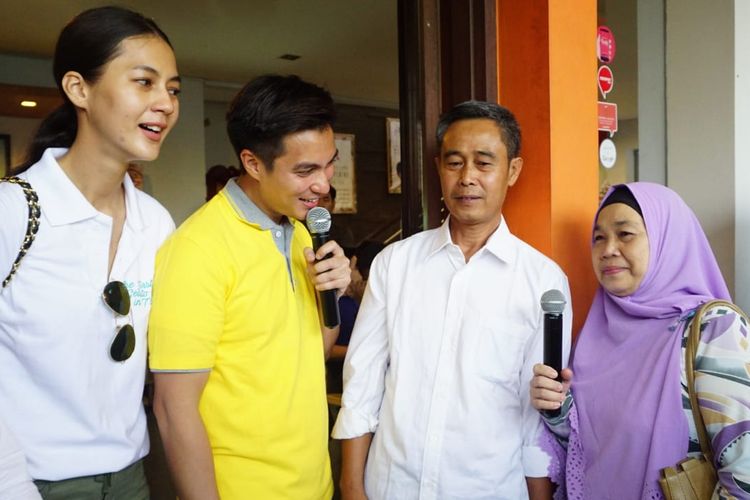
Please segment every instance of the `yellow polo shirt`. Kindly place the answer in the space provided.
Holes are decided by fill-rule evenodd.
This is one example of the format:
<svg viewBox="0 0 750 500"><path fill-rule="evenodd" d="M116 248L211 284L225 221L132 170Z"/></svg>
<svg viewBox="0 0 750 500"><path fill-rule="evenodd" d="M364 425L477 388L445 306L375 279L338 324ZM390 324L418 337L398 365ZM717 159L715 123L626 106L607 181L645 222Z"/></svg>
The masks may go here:
<svg viewBox="0 0 750 500"><path fill-rule="evenodd" d="M314 289L307 275L303 248L312 245L308 231L297 221L278 226L255 207L232 180L225 189L191 217L170 238L157 254L149 332L150 366L153 371L211 371L199 405L213 453L217 484L222 499L329 499L333 493L327 446L327 411L325 391L323 346ZM287 236L286 245L277 242Z"/></svg>

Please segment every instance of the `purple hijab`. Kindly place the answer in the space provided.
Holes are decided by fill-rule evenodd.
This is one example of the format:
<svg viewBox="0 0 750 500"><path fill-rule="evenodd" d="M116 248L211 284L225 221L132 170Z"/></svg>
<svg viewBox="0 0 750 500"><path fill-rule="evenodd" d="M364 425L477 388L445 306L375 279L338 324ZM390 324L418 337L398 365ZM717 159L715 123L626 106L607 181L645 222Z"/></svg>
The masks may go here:
<svg viewBox="0 0 750 500"><path fill-rule="evenodd" d="M628 297L617 297L599 287L576 346L572 367L574 373L573 392L579 418L579 433L584 456L584 498L640 499L659 493L658 480L661 468L673 465L686 456L688 441L688 424L682 408L680 382L681 332L671 327L686 313L712 298L730 299L729 293L709 244L693 212L675 192L661 185L641 182L626 184L641 207L648 237L650 253L647 271L638 289Z"/></svg>

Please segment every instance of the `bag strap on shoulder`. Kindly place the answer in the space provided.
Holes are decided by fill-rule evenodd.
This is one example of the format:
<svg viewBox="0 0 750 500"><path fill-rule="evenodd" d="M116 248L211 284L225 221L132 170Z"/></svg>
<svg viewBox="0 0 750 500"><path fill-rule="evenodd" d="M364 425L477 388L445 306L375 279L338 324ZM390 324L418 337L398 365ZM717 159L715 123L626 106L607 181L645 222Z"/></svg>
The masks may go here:
<svg viewBox="0 0 750 500"><path fill-rule="evenodd" d="M685 366L688 392L689 394L692 413L702 452L710 461L713 465L713 452L709 441L705 424L698 402L698 396L695 390L694 384L695 380L695 371L694 364L701 335L701 329L702 319L705 313L710 309L717 306L729 308L741 316L746 317L745 313L737 306L731 302L716 299L706 302L699 307L693 319L688 336L685 354Z"/></svg>
<svg viewBox="0 0 750 500"><path fill-rule="evenodd" d="M37 194L28 182L17 177L0 178L0 182L7 182L20 186L26 198L28 209L28 219L26 233L16 258L7 277L2 281L2 289L7 286L17 271L21 261L30 248L38 231L41 212Z"/></svg>

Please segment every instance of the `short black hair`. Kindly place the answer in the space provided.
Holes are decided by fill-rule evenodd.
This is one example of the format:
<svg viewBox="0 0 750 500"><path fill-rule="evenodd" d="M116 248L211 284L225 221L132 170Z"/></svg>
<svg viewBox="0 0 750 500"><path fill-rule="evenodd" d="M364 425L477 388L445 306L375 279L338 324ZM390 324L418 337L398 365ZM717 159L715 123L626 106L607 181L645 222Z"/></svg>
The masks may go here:
<svg viewBox="0 0 750 500"><path fill-rule="evenodd" d="M521 134L520 127L513 113L506 108L495 103L471 100L460 103L441 116L436 129L436 135L438 147L442 146L443 138L449 126L458 121L469 119L489 119L495 121L500 130L502 140L507 150L508 158L510 160L519 156L521 147Z"/></svg>
<svg viewBox="0 0 750 500"><path fill-rule="evenodd" d="M290 134L310 130L322 130L333 127L335 119L335 110L333 100L328 91L314 84L304 81L297 76L264 75L249 82L232 100L227 115L227 129L230 140L238 157L243 149L248 149L262 160L268 170L272 170L275 159L283 154L283 138Z"/></svg>

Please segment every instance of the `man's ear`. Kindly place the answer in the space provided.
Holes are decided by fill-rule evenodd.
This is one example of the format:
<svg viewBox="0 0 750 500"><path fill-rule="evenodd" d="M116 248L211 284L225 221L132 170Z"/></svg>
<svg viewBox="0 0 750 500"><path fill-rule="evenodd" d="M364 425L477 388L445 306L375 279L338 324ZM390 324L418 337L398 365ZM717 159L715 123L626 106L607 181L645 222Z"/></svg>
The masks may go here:
<svg viewBox="0 0 750 500"><path fill-rule="evenodd" d="M251 151L247 149L243 149L240 153L239 156L243 170L252 178L259 182L265 166L261 159Z"/></svg>
<svg viewBox="0 0 750 500"><path fill-rule="evenodd" d="M68 71L63 77L61 81L61 87L68 98L76 107L86 109L88 105L87 101L89 94L88 90L88 85L80 73L73 71Z"/></svg>
<svg viewBox="0 0 750 500"><path fill-rule="evenodd" d="M523 167L523 159L520 157L516 157L511 160L509 165L508 180L508 186L513 186L516 182L519 177Z"/></svg>

